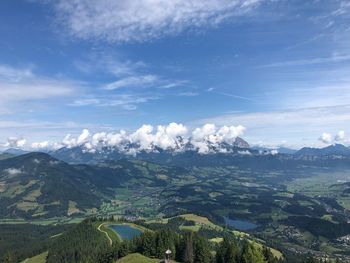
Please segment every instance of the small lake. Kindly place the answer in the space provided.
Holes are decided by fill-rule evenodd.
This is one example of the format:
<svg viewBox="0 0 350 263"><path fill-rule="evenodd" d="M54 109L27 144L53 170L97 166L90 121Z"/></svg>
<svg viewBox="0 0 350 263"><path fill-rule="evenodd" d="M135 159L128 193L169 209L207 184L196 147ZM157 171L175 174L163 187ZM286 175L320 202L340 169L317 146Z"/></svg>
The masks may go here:
<svg viewBox="0 0 350 263"><path fill-rule="evenodd" d="M118 224L116 225L110 225L109 227L111 228L118 233L119 236L124 240L130 240L134 237L139 236L142 232L141 230L126 224Z"/></svg>
<svg viewBox="0 0 350 263"><path fill-rule="evenodd" d="M251 222L243 220L237 220L231 219L227 217L224 217L225 223L227 225L236 229L244 231L247 230L255 229L257 226L257 225Z"/></svg>

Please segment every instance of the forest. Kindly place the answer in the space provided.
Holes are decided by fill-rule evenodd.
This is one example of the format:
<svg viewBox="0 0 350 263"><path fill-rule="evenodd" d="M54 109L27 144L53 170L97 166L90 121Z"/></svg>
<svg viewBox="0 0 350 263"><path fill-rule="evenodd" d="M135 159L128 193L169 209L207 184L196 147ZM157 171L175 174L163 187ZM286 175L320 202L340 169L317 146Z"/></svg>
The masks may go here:
<svg viewBox="0 0 350 263"><path fill-rule="evenodd" d="M213 243L209 241L208 236L211 234L204 231L195 232L189 231L175 231L173 230L177 220L169 224L162 225L156 224L152 225L148 225L149 229L140 235L129 240L115 240L111 246L103 233L97 230L96 226L102 222L101 218L90 218L65 231L46 246L42 244L38 244L38 248L35 252L42 252L48 248L48 254L46 260L47 263L64 263L68 262L85 263L109 263L116 262L120 259L134 253L138 253L148 258L161 260L164 259L166 250L170 249L172 262L195 263L271 263L294 262L310 263L327 262L325 261L319 261L312 258L299 258L296 256L277 259L267 246L259 247L249 240L243 237L237 238L228 234L223 236L222 242ZM4 255L1 262L6 263L10 263L19 262L15 255L17 251L10 248Z"/></svg>

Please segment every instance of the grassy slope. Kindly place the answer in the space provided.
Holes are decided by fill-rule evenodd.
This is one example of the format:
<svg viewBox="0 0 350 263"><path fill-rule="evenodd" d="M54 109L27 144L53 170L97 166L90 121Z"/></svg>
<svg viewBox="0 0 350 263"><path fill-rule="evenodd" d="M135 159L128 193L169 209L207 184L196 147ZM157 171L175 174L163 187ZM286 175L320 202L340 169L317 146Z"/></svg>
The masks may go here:
<svg viewBox="0 0 350 263"><path fill-rule="evenodd" d="M28 259L27 259L23 261L21 262L23 263L44 263L46 262L46 258L48 254L47 250L46 252L43 253Z"/></svg>
<svg viewBox="0 0 350 263"><path fill-rule="evenodd" d="M151 259L144 256L140 254L136 253L132 254L131 254L116 261L116 263L157 263L160 261L157 259Z"/></svg>

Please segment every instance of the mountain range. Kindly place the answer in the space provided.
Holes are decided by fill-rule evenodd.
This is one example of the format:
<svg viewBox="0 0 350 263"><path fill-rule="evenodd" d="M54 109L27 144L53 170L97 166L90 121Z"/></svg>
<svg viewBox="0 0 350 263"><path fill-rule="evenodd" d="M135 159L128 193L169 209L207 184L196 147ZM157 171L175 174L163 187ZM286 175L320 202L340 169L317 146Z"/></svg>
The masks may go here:
<svg viewBox="0 0 350 263"><path fill-rule="evenodd" d="M335 144L322 148L317 148L305 147L301 149L294 154L297 156L330 156L334 155L341 156L350 156L350 148L345 146L341 144Z"/></svg>
<svg viewBox="0 0 350 263"><path fill-rule="evenodd" d="M183 151L165 150L155 147L151 150L141 150L132 155L111 147L104 147L95 152L87 151L83 147L63 148L48 153L26 152L15 148L0 154L0 217L11 218L21 217L26 218L48 217L87 214L97 210L103 202L108 201L115 193L113 189L120 187L165 187L174 180L182 180L182 175L189 174L196 167L238 167L236 169L262 172L281 171L295 171L301 167L305 172L306 167L350 168L350 149L343 145L337 144L322 148L303 148L296 152L288 153L288 149L284 149L284 153L273 152L269 149L252 149L247 142L239 138L232 144L212 145L209 153L203 154L189 147Z"/></svg>
<svg viewBox="0 0 350 263"><path fill-rule="evenodd" d="M125 188L130 187L165 186L167 182L160 174L168 174L172 179L176 179L177 173L173 172L174 168L159 165L135 160L127 160L111 161L92 166L90 165L78 165L70 164L56 159L45 153L29 153L18 156L0 160L0 218L34 218L43 217L47 218L59 216L64 216L84 214L89 214L99 208L103 201L109 200L114 194L113 189L120 187ZM181 168L175 168L176 172L181 171Z"/></svg>

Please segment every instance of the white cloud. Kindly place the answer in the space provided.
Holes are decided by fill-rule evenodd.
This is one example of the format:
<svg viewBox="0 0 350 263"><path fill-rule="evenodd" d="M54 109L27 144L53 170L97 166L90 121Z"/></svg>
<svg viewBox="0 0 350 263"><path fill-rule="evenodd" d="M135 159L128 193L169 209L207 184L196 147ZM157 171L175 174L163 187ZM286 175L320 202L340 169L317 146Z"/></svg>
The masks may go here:
<svg viewBox="0 0 350 263"><path fill-rule="evenodd" d="M25 78L29 78L34 77L34 75L31 68L30 67L26 68L14 68L7 65L0 65L0 79L4 79L10 81L16 82L21 80Z"/></svg>
<svg viewBox="0 0 350 263"><path fill-rule="evenodd" d="M63 147L64 145L61 143L46 141L43 141L39 142L33 142L31 145L31 150L35 150L33 151L39 150L37 151L43 150L47 151L48 150L57 150Z"/></svg>
<svg viewBox="0 0 350 263"><path fill-rule="evenodd" d="M194 130L192 134L191 142L195 148L197 148L200 153L208 153L210 150L210 146L214 146L220 148L220 144L224 142L230 144L232 144L238 136L242 136L246 128L240 125L238 126L223 126L219 129L213 124L206 124L201 127Z"/></svg>
<svg viewBox="0 0 350 263"><path fill-rule="evenodd" d="M345 131L339 131L335 137L335 141L340 142L344 142L345 138Z"/></svg>
<svg viewBox="0 0 350 263"><path fill-rule="evenodd" d="M350 129L350 105L344 105L335 107L317 107L298 109L261 112L241 112L225 114L210 118L200 119L194 122L194 125L199 125L205 123L213 123L217 125L226 125L232 123L239 123L248 129L248 131L245 137L250 144L255 144L259 142L263 142L270 145L280 145L281 141L288 139L289 147L296 148L307 146L323 146L317 140L318 135L324 131L328 131L332 134L338 133L340 127L345 130Z"/></svg>
<svg viewBox="0 0 350 263"><path fill-rule="evenodd" d="M199 94L196 92L186 91L188 92L183 92L179 93L179 96L190 97L198 96Z"/></svg>
<svg viewBox="0 0 350 263"><path fill-rule="evenodd" d="M187 29L198 28L217 25L233 17L245 15L265 0L209 0L205 1L199 0L143 0L125 1L103 0L96 1L80 0L61 0L54 3L59 21L65 25L73 36L84 39L100 39L115 42L145 41L158 38L164 35L172 35L177 34Z"/></svg>
<svg viewBox="0 0 350 263"><path fill-rule="evenodd" d="M15 148L19 148L23 147L26 143L26 139L22 138L13 137L9 137L7 140L7 141L4 145L4 147L10 148L14 147Z"/></svg>
<svg viewBox="0 0 350 263"><path fill-rule="evenodd" d="M327 63L335 63L342 62L350 60L350 55L346 54L334 54L328 57L317 57L305 59L295 60L286 61L273 63L261 66L264 67L273 67L294 66L298 66L311 65Z"/></svg>
<svg viewBox="0 0 350 263"><path fill-rule="evenodd" d="M15 109L15 105L21 102L36 101L46 99L61 97L66 97L73 94L76 88L77 83L70 81L43 77L35 75L30 67L26 68L16 68L5 65L0 65L0 88L1 92L0 101L0 113L5 113Z"/></svg>
<svg viewBox="0 0 350 263"><path fill-rule="evenodd" d="M72 135L70 134L66 135L63 140L62 142L63 146L70 148L83 145L87 143L89 143L88 142L90 138L90 134L89 130L85 129L83 129L82 133L76 138L72 137Z"/></svg>
<svg viewBox="0 0 350 263"><path fill-rule="evenodd" d="M158 77L154 75L142 75L140 76L132 76L121 79L111 83L105 86L106 91L107 90L113 90L122 88L126 88L143 87L153 85L159 81Z"/></svg>
<svg viewBox="0 0 350 263"><path fill-rule="evenodd" d="M190 145L201 153L206 153L210 152L209 145L215 145L219 150L221 146L220 143L224 142L229 143L233 143L237 136L242 136L245 129L243 126L225 126L218 128L212 124L207 124L190 132L184 124L172 123L165 125L159 125L155 128L154 126L146 124L142 126L134 132L128 132L121 130L118 132L100 132L92 134L85 128L76 138L70 134L64 137L62 143L55 143L46 141L39 143L33 143L32 148L38 149L47 147L51 147L56 149L60 146L70 148L81 146L87 151L94 152L104 147L112 147L130 154L134 154L141 150L153 151L159 148L164 150L171 149L177 151L182 151L186 147ZM225 148L221 150L227 151Z"/></svg>
<svg viewBox="0 0 350 263"><path fill-rule="evenodd" d="M34 149L43 149L48 148L50 144L49 141L44 141L42 142L35 142L31 144L31 147Z"/></svg>
<svg viewBox="0 0 350 263"><path fill-rule="evenodd" d="M246 150L242 151L238 151L238 154L243 155L252 155L252 153L250 151Z"/></svg>
<svg viewBox="0 0 350 263"><path fill-rule="evenodd" d="M23 173L23 171L19 169L15 168L10 168L3 170L10 175L17 175Z"/></svg>
<svg viewBox="0 0 350 263"><path fill-rule="evenodd" d="M125 110L133 110L137 109L138 105L149 102L150 101L157 100L161 98L153 94L152 95L140 94L125 93L123 94L114 95L106 96L102 96L100 95L96 97L81 98L74 101L69 106L80 107L92 106L101 107L119 107Z"/></svg>
<svg viewBox="0 0 350 263"><path fill-rule="evenodd" d="M326 144L337 143L348 144L350 141L350 140L346 138L345 131L341 130L342 131L338 131L335 136L329 133L323 133L319 139L321 141Z"/></svg>
<svg viewBox="0 0 350 263"><path fill-rule="evenodd" d="M332 135L328 133L326 133L324 132L319 139L321 141L326 144L328 144L332 143L333 139Z"/></svg>
<svg viewBox="0 0 350 263"><path fill-rule="evenodd" d="M90 136L90 132L86 129L84 129L79 137L78 136L77 143L79 145L81 145L87 142Z"/></svg>
<svg viewBox="0 0 350 263"><path fill-rule="evenodd" d="M278 154L278 150L274 149L270 151L271 156L272 155L274 155Z"/></svg>

